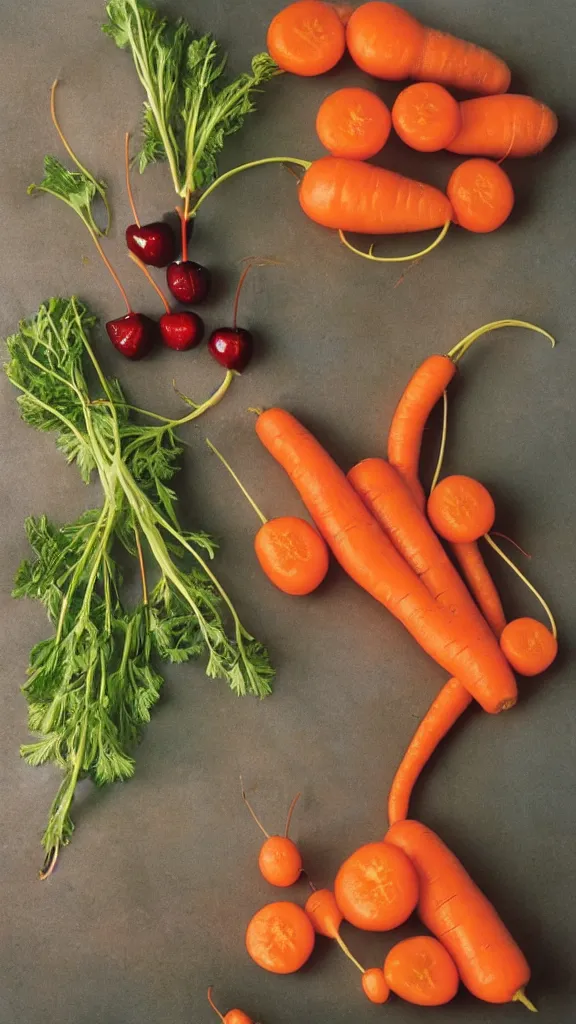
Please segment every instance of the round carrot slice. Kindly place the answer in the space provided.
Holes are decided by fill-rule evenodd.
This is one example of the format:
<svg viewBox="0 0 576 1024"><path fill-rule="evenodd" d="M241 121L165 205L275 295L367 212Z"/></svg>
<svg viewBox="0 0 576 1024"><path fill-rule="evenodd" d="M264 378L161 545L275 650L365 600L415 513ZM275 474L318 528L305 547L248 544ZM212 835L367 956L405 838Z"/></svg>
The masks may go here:
<svg viewBox="0 0 576 1024"><path fill-rule="evenodd" d="M382 841L363 846L349 857L339 870L334 889L338 905L348 922L361 929L369 931L386 931L394 928L405 922L414 910L418 897L418 885L416 873L410 861L403 852Z"/></svg>
<svg viewBox="0 0 576 1024"><path fill-rule="evenodd" d="M459 977L457 969L450 955L437 939L430 936L419 936L399 942L389 953L384 964L385 978L391 990L406 1001L423 1006L434 1006L443 1005L453 999L459 987Z"/></svg>
<svg viewBox="0 0 576 1024"><path fill-rule="evenodd" d="M501 227L511 214L515 199L513 188L508 175L498 164L483 158L476 158L463 162L453 173L447 186L447 192L453 207L455 222L467 230L477 233L489 233Z"/></svg>
<svg viewBox="0 0 576 1024"><path fill-rule="evenodd" d="M343 56L345 49L345 29L339 13L331 6L318 0L299 0L281 11L274 17L268 29L267 44L270 55L283 70L302 76L309 77L325 73L336 65Z"/></svg>
<svg viewBox="0 0 576 1024"><path fill-rule="evenodd" d="M442 538L453 543L469 543L477 540L492 529L495 519L495 508L493 499L482 483L466 476L455 475L443 479L431 493L428 502L428 515L433 527Z"/></svg>
<svg viewBox="0 0 576 1024"><path fill-rule="evenodd" d="M510 622L504 629L500 637L501 648L507 660L517 673L528 677L535 676L545 671L555 661L558 651L558 643L550 629L540 622L532 618L524 617Z"/></svg>
<svg viewBox="0 0 576 1024"><path fill-rule="evenodd" d="M422 152L434 152L445 148L456 138L461 128L460 105L443 86L433 83L416 83L403 90L398 96L392 109L392 121L397 134L409 147Z"/></svg>
<svg viewBox="0 0 576 1024"><path fill-rule="evenodd" d="M385 103L373 92L360 88L345 88L336 91L327 97L320 106L316 121L316 129L320 140L326 149L334 156L362 160L370 158L380 152L389 137L391 126L390 113Z"/></svg>
<svg viewBox="0 0 576 1024"><path fill-rule="evenodd" d="M314 947L315 935L313 926L305 912L296 904L289 902L276 902L265 906L255 914L248 926L246 934L246 948L253 961L267 971L277 974L289 974L298 971L309 958Z"/></svg>

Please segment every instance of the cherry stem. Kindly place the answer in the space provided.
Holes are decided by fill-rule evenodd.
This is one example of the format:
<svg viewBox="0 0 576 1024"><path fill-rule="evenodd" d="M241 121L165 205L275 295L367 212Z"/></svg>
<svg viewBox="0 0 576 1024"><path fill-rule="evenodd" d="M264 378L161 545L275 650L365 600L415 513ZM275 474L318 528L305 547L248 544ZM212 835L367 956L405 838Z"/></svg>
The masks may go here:
<svg viewBox="0 0 576 1024"><path fill-rule="evenodd" d="M206 443L213 453L218 457L240 489L260 519L264 526L268 521L258 506L244 486L230 465L222 454L210 440L206 437Z"/></svg>
<svg viewBox="0 0 576 1024"><path fill-rule="evenodd" d="M92 182L101 198L106 211L107 223L106 228L102 233L106 235L109 230L111 222L111 213L106 193L106 189L80 161L71 147L63 133L56 115L55 98L59 80L55 79L51 87L50 104L51 120L62 144L71 159L81 172Z"/></svg>
<svg viewBox="0 0 576 1024"><path fill-rule="evenodd" d="M225 1018L216 1006L212 998L213 986L209 986L207 993L207 998L210 1006L218 1016L223 1023L225 1024Z"/></svg>
<svg viewBox="0 0 576 1024"><path fill-rule="evenodd" d="M125 165L126 187L130 206L135 223L140 229L141 223L136 208L131 184L130 173L129 147L130 143L130 133L126 132L125 135Z"/></svg>
<svg viewBox="0 0 576 1024"><path fill-rule="evenodd" d="M182 261L186 262L188 258L188 243L187 230L189 215L191 194L189 189L187 189L185 197L184 208L181 217L181 249Z"/></svg>
<svg viewBox="0 0 576 1024"><path fill-rule="evenodd" d="M289 832L292 819L295 808L301 796L301 793L297 793L293 799L289 808L287 818L285 829L285 838L289 838Z"/></svg>
<svg viewBox="0 0 576 1024"><path fill-rule="evenodd" d="M89 232L101 258L112 277L125 303L129 315L133 312L126 292L117 274L105 253L99 240L94 230L90 227L88 227Z"/></svg>
<svg viewBox="0 0 576 1024"><path fill-rule="evenodd" d="M444 460L447 440L448 418L448 401L447 390L443 391L443 417L441 441L438 459L431 486L430 493L436 488L441 472Z"/></svg>
<svg viewBox="0 0 576 1024"><path fill-rule="evenodd" d="M266 837L268 839L272 838L260 821L253 809L246 795L243 783L242 777L240 777L242 799L250 813L255 822Z"/></svg>
<svg viewBox="0 0 576 1024"><path fill-rule="evenodd" d="M153 278L149 270L136 254L129 250L128 254L129 258L138 266L162 302L164 306L166 313L170 314L172 311L170 306L163 292Z"/></svg>
<svg viewBox="0 0 576 1024"><path fill-rule="evenodd" d="M344 941L341 937L339 932L336 932L333 937L341 949L352 963L356 966L361 973L364 974L365 970L355 957L353 955Z"/></svg>
<svg viewBox="0 0 576 1024"><path fill-rule="evenodd" d="M524 575L515 564L496 543L488 533L484 538L491 547L516 574L530 590L538 600L544 609L549 619L553 636L557 640L558 633L556 623L550 607L542 596L530 581Z"/></svg>
<svg viewBox="0 0 576 1024"><path fill-rule="evenodd" d="M374 244L371 245L369 251L365 252L354 247L347 239L343 231L339 229L338 233L340 240L345 247L355 254L373 262L396 263L408 262L418 260L432 251L443 241L451 225L451 221L447 220L443 226L439 234L433 242L426 248L416 253L410 255L397 257L378 257L373 255Z"/></svg>
<svg viewBox="0 0 576 1024"><path fill-rule="evenodd" d="M540 334L547 338L551 343L552 347L555 347L556 342L553 336L543 329L538 326L531 323L518 320L508 319L494 322L484 325L464 338L446 354L456 365L476 340L485 334L495 330L510 327L514 327L523 328Z"/></svg>

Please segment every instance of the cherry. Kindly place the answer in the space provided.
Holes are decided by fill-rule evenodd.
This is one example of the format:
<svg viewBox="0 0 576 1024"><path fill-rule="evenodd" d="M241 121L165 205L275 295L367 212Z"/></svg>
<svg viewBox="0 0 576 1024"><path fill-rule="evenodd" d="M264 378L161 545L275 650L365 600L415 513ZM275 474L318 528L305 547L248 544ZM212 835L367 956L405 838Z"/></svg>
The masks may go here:
<svg viewBox="0 0 576 1024"><path fill-rule="evenodd" d="M211 282L211 276L209 270L198 263L188 260L184 260L180 262L171 262L167 269L167 284L173 296L184 304L195 304L203 301L208 294Z"/></svg>
<svg viewBox="0 0 576 1024"><path fill-rule="evenodd" d="M185 311L181 312L166 312L159 321L160 330L163 342L170 348L177 351L184 351L195 347L201 342L204 332L204 324L201 318L194 312Z"/></svg>
<svg viewBox="0 0 576 1024"><path fill-rule="evenodd" d="M212 332L208 344L208 349L210 353L217 362L228 370L233 370L240 373L246 368L253 354L253 336L248 330L241 328L222 328Z"/></svg>
<svg viewBox="0 0 576 1024"><path fill-rule="evenodd" d="M168 223L158 221L144 225L140 225L136 223L129 225L125 232L126 243L130 251L139 257L145 264L160 268L165 267L175 259L176 251L176 241L172 230Z"/></svg>
<svg viewBox="0 0 576 1024"><path fill-rule="evenodd" d="M150 352L157 332L157 324L145 315L129 311L128 315L106 322L106 329L113 346L127 358L133 360L139 360Z"/></svg>

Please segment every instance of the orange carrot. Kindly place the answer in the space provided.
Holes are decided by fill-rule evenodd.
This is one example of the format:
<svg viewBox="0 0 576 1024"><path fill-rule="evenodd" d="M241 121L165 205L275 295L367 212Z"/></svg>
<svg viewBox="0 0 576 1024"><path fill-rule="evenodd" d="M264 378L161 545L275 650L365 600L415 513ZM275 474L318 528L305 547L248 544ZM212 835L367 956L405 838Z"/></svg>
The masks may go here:
<svg viewBox="0 0 576 1024"><path fill-rule="evenodd" d="M340 934L340 929L344 916L337 904L335 896L331 890L324 889L314 891L307 900L305 910L313 925L316 933L335 940L347 957L362 974L362 983L363 989L369 1000L374 1003L384 1003L389 995L389 990L384 978L383 972L378 968L365 970L350 951Z"/></svg>
<svg viewBox="0 0 576 1024"><path fill-rule="evenodd" d="M436 188L404 177L391 171L356 160L350 160L329 156L316 161L306 170L301 182L299 192L300 205L308 217L324 227L357 233L380 234L392 234L422 231L442 226L452 218L452 208L446 196Z"/></svg>
<svg viewBox="0 0 576 1024"><path fill-rule="evenodd" d="M362 980L363 989L368 999L375 1004L383 1004L387 1002L390 994L390 989L386 980L383 970L376 968L371 968L364 972Z"/></svg>
<svg viewBox="0 0 576 1024"><path fill-rule="evenodd" d="M476 541L466 543L462 542L453 544L452 549L457 559L466 582L485 618L496 636L500 637L506 625L506 619L499 594L485 563Z"/></svg>
<svg viewBox="0 0 576 1024"><path fill-rule="evenodd" d="M379 842L368 844L355 851L344 863L339 870L335 881L334 892L338 906L348 922L360 929L368 931L386 931L397 927L405 922L415 909L418 898L418 883L416 874L408 856L388 843Z"/></svg>
<svg viewBox="0 0 576 1024"><path fill-rule="evenodd" d="M302 872L302 858L297 846L289 837L289 831L292 815L300 794L296 795L289 808L284 835L270 835L260 821L247 798L242 785L242 798L251 815L255 822L266 837L265 841L260 850L258 862L260 871L265 880L274 886L283 887L289 887L296 883Z"/></svg>
<svg viewBox="0 0 576 1024"><path fill-rule="evenodd" d="M455 222L463 228L476 233L489 233L501 227L511 214L515 199L513 187L506 172L494 162L483 158L475 158L464 162L455 169L448 183L447 192L453 207Z"/></svg>
<svg viewBox="0 0 576 1024"><path fill-rule="evenodd" d="M477 540L492 529L495 519L495 504L489 492L478 480L462 475L455 475L445 478L436 486L430 495L427 508L429 519L437 533L446 540L453 543L469 543Z"/></svg>
<svg viewBox="0 0 576 1024"><path fill-rule="evenodd" d="M277 902L265 906L254 915L249 924L246 933L246 946L249 956L263 969L276 974L290 974L299 970L309 958L313 950L315 942L315 933L312 924L303 909L294 903L286 902Z"/></svg>
<svg viewBox="0 0 576 1024"><path fill-rule="evenodd" d="M440 607L381 530L339 468L311 434L291 414L279 409L271 409L259 416L256 428L260 440L287 472L325 539L342 566L355 581L397 617L425 650L452 675L456 675L486 710L494 714L513 706L518 695L515 680L498 647L490 642L474 642L464 622Z"/></svg>
<svg viewBox="0 0 576 1024"><path fill-rule="evenodd" d="M531 1009L535 1009L523 992L530 978L530 969L524 956L486 896L477 887L453 853L448 849L436 834L417 821L401 821L390 827L385 841L403 851L411 860L418 874L420 892L418 908L419 916L428 929L441 941L454 960L464 984L478 998L491 1003L522 1002Z"/></svg>
<svg viewBox="0 0 576 1024"><path fill-rule="evenodd" d="M387 106L374 92L360 88L344 88L330 94L321 104L316 119L316 130L321 143L333 156L359 160L365 160L380 152L388 139L391 128L391 117Z"/></svg>
<svg viewBox="0 0 576 1024"><path fill-rule="evenodd" d="M298 0L282 10L274 17L268 29L267 44L270 55L283 70L305 77L315 76L328 71L339 62L345 52L345 31L341 11L319 0Z"/></svg>
<svg viewBox="0 0 576 1024"><path fill-rule="evenodd" d="M443 86L434 83L422 82L410 86L401 91L396 100L392 109L392 122L399 137L410 147L421 152L435 152L447 147L459 133L461 128L461 118L459 104Z"/></svg>
<svg viewBox="0 0 576 1024"><path fill-rule="evenodd" d="M524 676L532 677L538 675L547 670L557 657L558 649L558 642L554 633L541 623L534 619L526 617L514 620L505 627L500 637L500 645L505 656L515 671Z"/></svg>
<svg viewBox="0 0 576 1024"><path fill-rule="evenodd" d="M550 108L529 96L508 94L499 96L492 96L464 101L459 105L462 124L459 134L445 147L452 153L498 158L511 157L524 157L537 154L549 145L556 134L558 126L557 117Z"/></svg>
<svg viewBox="0 0 576 1024"><path fill-rule="evenodd" d="M393 992L408 1002L422 1006L439 1006L450 1002L456 995L460 980L455 963L447 951L438 940L428 936L417 936L404 940L392 948L386 958L384 966L385 979Z"/></svg>
<svg viewBox="0 0 576 1024"><path fill-rule="evenodd" d="M258 516L262 524L255 537L254 544L255 552L261 568L275 586L283 592L293 596L305 596L316 590L324 580L329 567L329 556L327 546L316 530L303 518L291 516L277 517L271 520L267 519L224 457L210 440L206 439L207 444L224 465Z"/></svg>
<svg viewBox="0 0 576 1024"><path fill-rule="evenodd" d="M369 2L358 7L348 22L346 37L349 51L357 65L373 76L389 80L400 80L411 78L427 82L437 82L484 94L505 93L510 83L510 71L505 62L487 50L422 25L410 14L394 4L382 2Z"/></svg>
<svg viewBox="0 0 576 1024"><path fill-rule="evenodd" d="M418 727L411 741L393 780L388 799L388 815L390 826L408 817L409 803L413 789L422 771L442 740L471 703L472 697L457 679L453 678L445 684Z"/></svg>
<svg viewBox="0 0 576 1024"><path fill-rule="evenodd" d="M218 1016L222 1022L222 1024L254 1024L251 1018L241 1010L237 1009L233 1009L229 1011L224 1015L219 1011L212 998L212 986L209 986L207 996L209 1004L214 1011Z"/></svg>

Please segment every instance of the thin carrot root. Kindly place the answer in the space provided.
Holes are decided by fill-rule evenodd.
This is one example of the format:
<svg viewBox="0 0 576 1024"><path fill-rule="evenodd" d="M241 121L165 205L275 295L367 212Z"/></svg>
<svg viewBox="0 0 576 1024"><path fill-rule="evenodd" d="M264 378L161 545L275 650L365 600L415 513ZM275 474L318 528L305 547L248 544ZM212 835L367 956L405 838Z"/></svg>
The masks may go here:
<svg viewBox="0 0 576 1024"><path fill-rule="evenodd" d="M531 561L532 555L528 552L516 541L512 538L505 534L499 531L492 530L490 534L493 537L497 537L506 541L510 544L517 550L526 558Z"/></svg>
<svg viewBox="0 0 576 1024"><path fill-rule="evenodd" d="M210 1006L214 1011L223 1023L225 1024L225 1019L221 1012L216 1006L212 998L213 986L209 986L207 993L207 999Z"/></svg>
<svg viewBox="0 0 576 1024"><path fill-rule="evenodd" d="M492 331L508 327L517 327L527 329L533 331L542 335L548 339L554 348L556 344L555 338L542 328L531 323L518 320L508 319L494 322L484 325L464 338L446 354L456 365L466 353L474 342L483 335Z"/></svg>
<svg viewBox="0 0 576 1024"><path fill-rule="evenodd" d="M301 796L301 793L297 793L293 799L291 803L288 811L285 829L285 838L289 838L289 832L292 819L295 808Z"/></svg>
<svg viewBox="0 0 576 1024"><path fill-rule="evenodd" d="M340 240L351 252L368 260L376 262L391 263L399 263L417 260L428 254L436 248L443 240L446 236L452 222L448 219L442 228L440 233L434 241L426 248L416 253L410 255L397 257L378 257L373 255L375 243L373 243L367 253L354 247L347 239L343 231L339 229L338 233Z"/></svg>
<svg viewBox="0 0 576 1024"><path fill-rule="evenodd" d="M242 776L240 776L242 798L253 819L263 833L269 840L271 837L260 821L247 798L246 793L244 787Z"/></svg>
<svg viewBox="0 0 576 1024"><path fill-rule="evenodd" d="M512 1001L516 1001L519 1002L532 1012L538 1012L537 1008L526 995L524 989L520 989L515 994Z"/></svg>
<svg viewBox="0 0 576 1024"><path fill-rule="evenodd" d="M488 533L484 539L503 560L516 574L530 590L539 601L546 613L550 622L552 634L556 640L558 636L557 626L552 612L549 606L543 597L535 587L524 575L511 559L510 559Z"/></svg>
<svg viewBox="0 0 576 1024"><path fill-rule="evenodd" d="M339 932L335 932L334 938L342 951L347 957L362 974L364 974L365 970L353 955L344 941L341 937Z"/></svg>
<svg viewBox="0 0 576 1024"><path fill-rule="evenodd" d="M50 877L54 871L56 867L59 855L59 846L57 845L49 851L42 867L39 873L39 877L40 881L43 881Z"/></svg>
<svg viewBox="0 0 576 1024"><path fill-rule="evenodd" d="M239 478L223 455L210 440L209 438L206 438L206 443L213 453L217 456L239 488L259 518L263 525L267 524L268 520L242 483ZM297 800L300 794L294 799Z"/></svg>

